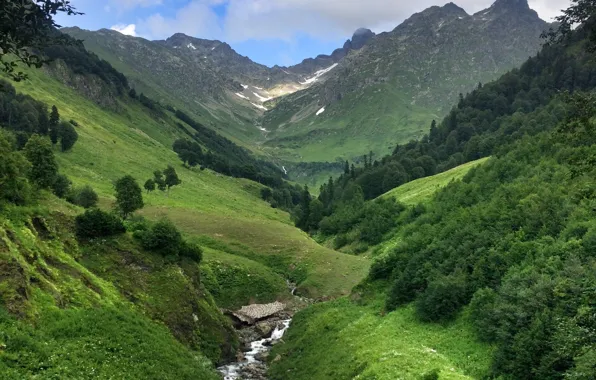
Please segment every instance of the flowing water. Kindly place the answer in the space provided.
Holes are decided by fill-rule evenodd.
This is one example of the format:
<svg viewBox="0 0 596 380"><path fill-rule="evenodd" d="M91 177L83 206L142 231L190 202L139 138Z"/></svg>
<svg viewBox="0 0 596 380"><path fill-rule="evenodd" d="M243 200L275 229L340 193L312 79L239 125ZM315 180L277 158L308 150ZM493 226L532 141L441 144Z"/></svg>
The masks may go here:
<svg viewBox="0 0 596 380"><path fill-rule="evenodd" d="M285 332L290 327L291 319L280 321L279 325L273 330L271 337L254 341L250 345L250 351L246 352L244 360L239 362L232 363L218 368L218 371L224 376L224 380L230 380L260 378L264 378L264 373L260 376L256 376L254 377L245 371L250 366L258 363L263 365L263 369L265 363L258 359L258 356L270 350L272 344L282 338Z"/></svg>

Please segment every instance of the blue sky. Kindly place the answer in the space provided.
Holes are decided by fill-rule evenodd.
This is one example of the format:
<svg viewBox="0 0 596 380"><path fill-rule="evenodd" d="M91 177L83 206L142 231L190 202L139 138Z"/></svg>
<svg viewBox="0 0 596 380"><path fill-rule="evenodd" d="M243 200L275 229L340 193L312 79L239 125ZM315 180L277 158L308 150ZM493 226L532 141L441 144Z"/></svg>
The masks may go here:
<svg viewBox="0 0 596 380"><path fill-rule="evenodd" d="M94 30L111 27L126 34L152 39L164 39L178 31L198 38L217 39L227 42L240 54L248 56L255 61L269 66L295 64L306 58L329 53L343 44L358 27L367 27L376 32L389 31L412 14L433 5L443 5L449 0L224 0L71 0L72 5L86 14L82 16L60 17L57 21L64 26L78 26L85 29ZM530 6L537 11L542 18L548 21L568 5L570 0L529 0ZM454 0L457 4L471 14L489 7L494 0Z"/></svg>

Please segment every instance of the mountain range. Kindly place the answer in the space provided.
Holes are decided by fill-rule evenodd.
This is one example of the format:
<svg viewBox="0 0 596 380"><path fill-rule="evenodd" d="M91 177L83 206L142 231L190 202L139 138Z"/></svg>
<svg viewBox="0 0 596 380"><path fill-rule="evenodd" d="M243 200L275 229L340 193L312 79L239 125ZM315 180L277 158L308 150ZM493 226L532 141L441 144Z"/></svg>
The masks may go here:
<svg viewBox="0 0 596 380"><path fill-rule="evenodd" d="M432 120L443 117L459 96L519 65L537 52L541 45L540 35L548 26L528 5L527 0L497 0L491 7L471 15L453 3L429 8L410 17L391 31L377 35L368 29L358 29L350 40L329 55L320 55L290 67L267 67L237 53L225 42L201 39L178 33L163 41L150 41L104 29L94 32L69 27L63 31L84 42L87 49L96 53L126 75L134 88L166 104L185 109L201 122L245 147L283 163L314 162L353 160L371 151L378 155L388 153L396 144L420 137L427 132Z"/></svg>

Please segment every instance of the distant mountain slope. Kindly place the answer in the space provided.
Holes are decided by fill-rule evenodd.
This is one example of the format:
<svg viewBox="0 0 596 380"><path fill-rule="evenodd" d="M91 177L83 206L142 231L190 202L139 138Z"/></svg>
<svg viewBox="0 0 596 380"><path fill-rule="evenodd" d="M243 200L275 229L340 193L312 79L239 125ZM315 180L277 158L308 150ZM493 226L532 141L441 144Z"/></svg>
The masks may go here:
<svg viewBox="0 0 596 380"><path fill-rule="evenodd" d="M387 149L396 143L422 136L427 130L432 118L444 116L459 94L469 92L480 82L486 82L515 67L537 52L541 42L539 36L548 26L529 6L526 0L498 0L489 8L470 16L461 8L452 3L441 7L435 6L412 16L392 31L374 37L359 51L346 57L329 75L327 80L280 100L274 109L265 114L263 126L272 132L268 146L286 153L287 158L297 160L329 160L338 157L348 158L373 150L378 153L388 153Z"/></svg>

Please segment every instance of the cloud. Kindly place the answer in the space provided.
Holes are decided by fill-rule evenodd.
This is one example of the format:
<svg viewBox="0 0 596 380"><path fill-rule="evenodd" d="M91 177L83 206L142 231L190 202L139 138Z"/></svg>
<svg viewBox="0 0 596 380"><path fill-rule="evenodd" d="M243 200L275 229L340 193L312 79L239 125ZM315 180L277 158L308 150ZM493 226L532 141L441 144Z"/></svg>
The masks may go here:
<svg viewBox="0 0 596 380"><path fill-rule="evenodd" d="M113 25L110 29L121 33L125 35L133 36L137 36L136 31L136 25L134 24L125 25L123 24L119 24L117 25Z"/></svg>
<svg viewBox="0 0 596 380"><path fill-rule="evenodd" d="M151 7L163 4L162 3L162 0L110 0L109 3L116 9L121 12L129 11L135 9L139 7Z"/></svg>
<svg viewBox="0 0 596 380"><path fill-rule="evenodd" d="M199 37L223 39L232 42L239 42L252 39L259 40L277 39L290 40L300 34L321 40L334 40L348 36L359 27L367 27L378 32L391 30L414 13L419 12L433 5L444 5L448 0L305 0L192 0L177 11L174 16L165 17L160 13L156 13L137 24L144 34L158 38L164 38L176 32L181 32ZM531 7L536 10L543 19L549 21L571 2L569 0L529 0ZM458 0L454 1L471 14L489 7L495 0ZM161 0L125 0L124 3L144 4ZM213 5L224 5L225 14L217 14L214 10Z"/></svg>
<svg viewBox="0 0 596 380"><path fill-rule="evenodd" d="M222 31L219 18L211 6L217 5L222 1L214 0L197 0L192 1L182 8L178 9L174 16L170 17L164 17L161 13L156 13L143 20L138 23L139 30L145 35L151 36L153 38L166 38L178 32L193 36L204 38L220 38L222 35Z"/></svg>

